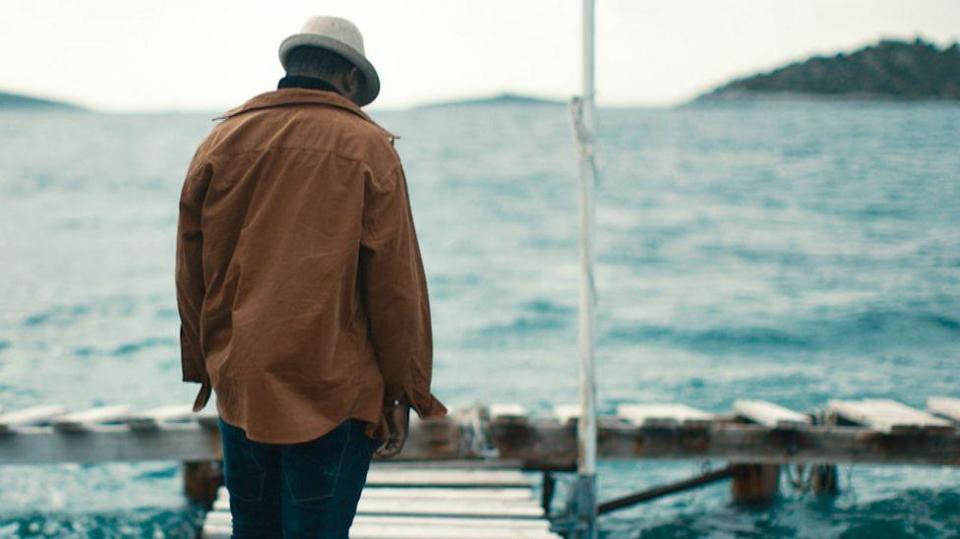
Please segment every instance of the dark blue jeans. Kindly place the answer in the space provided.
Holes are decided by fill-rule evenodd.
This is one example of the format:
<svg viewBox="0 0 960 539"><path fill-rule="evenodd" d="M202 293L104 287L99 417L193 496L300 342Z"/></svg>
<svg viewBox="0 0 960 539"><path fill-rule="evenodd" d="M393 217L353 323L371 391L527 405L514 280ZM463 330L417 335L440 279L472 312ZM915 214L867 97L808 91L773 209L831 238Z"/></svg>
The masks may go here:
<svg viewBox="0 0 960 539"><path fill-rule="evenodd" d="M364 421L348 419L323 436L307 442L296 444L268 444L249 440L242 429L224 422L221 417L219 421L223 451L225 482L229 491L234 538L301 538L347 539L373 454L381 442L364 434Z"/></svg>

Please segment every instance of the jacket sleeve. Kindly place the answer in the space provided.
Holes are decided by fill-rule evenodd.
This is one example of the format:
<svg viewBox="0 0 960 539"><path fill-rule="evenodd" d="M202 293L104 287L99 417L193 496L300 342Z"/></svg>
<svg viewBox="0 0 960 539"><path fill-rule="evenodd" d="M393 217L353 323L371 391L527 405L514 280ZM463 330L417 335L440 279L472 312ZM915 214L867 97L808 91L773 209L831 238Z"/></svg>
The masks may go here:
<svg viewBox="0 0 960 539"><path fill-rule="evenodd" d="M368 174L366 180L363 225L360 254L360 276L363 297L370 326L370 333L384 380L386 401L405 398L421 418L437 418L446 414L447 409L430 391L432 368L432 330L427 285L412 215L405 177L399 161L387 175L378 178Z"/></svg>
<svg viewBox="0 0 960 539"><path fill-rule="evenodd" d="M200 339L200 313L204 295L204 288L202 257L203 236L201 230L201 211L209 180L209 166L199 164L196 154L184 182L180 199L176 243L175 277L178 308L181 322L180 337L182 376L182 381L208 383L208 379Z"/></svg>

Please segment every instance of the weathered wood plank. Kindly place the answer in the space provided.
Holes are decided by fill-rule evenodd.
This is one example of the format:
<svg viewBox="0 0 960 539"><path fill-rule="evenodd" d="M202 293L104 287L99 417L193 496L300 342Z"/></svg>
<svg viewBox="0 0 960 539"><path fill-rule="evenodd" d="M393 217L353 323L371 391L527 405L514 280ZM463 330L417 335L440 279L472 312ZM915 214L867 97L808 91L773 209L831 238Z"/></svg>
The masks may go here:
<svg viewBox="0 0 960 539"><path fill-rule="evenodd" d="M433 517L397 517L357 515L349 533L352 539L384 539L388 538L403 539L413 538L434 539L471 539L475 538L494 539L549 539L559 537L549 531L549 524L546 520L526 519L466 518L437 516ZM229 513L215 512L208 514L204 526L203 536L209 539L229 537L232 529L232 523Z"/></svg>
<svg viewBox="0 0 960 539"><path fill-rule="evenodd" d="M395 498L385 499L373 497L362 497L358 506L358 514L470 516L528 518L544 518L544 512L538 501L465 499L457 498L438 500L420 500L415 504L408 499L399 499Z"/></svg>
<svg viewBox="0 0 960 539"><path fill-rule="evenodd" d="M956 423L960 423L960 398L938 397L930 397L927 402L927 409L934 414L948 419Z"/></svg>
<svg viewBox="0 0 960 539"><path fill-rule="evenodd" d="M631 424L618 417L600 416L598 423L598 454L602 459L714 459L738 462L769 463L794 463L960 464L960 432L954 428L878 431L871 428L818 425L799 426L789 431L716 419L705 424ZM158 460L202 461L219 459L218 429L202 429L196 421L164 423L161 429L151 432L133 431L125 425L90 425L83 435L63 434L49 427L27 426L18 428L15 435L0 436L0 464L71 462L85 463L119 461ZM399 458L374 461L370 478L376 480L376 469L397 470L401 467L421 467L425 471L465 465L494 468L507 464L532 469L572 470L577 457L576 422L561 423L552 417L531 417L526 421L490 420L485 436L498 453L497 458L479 458L462 438L457 421L442 424L440 433L427 420L411 428L410 438ZM432 437L439 437L442 450L436 451L430 441ZM386 486L403 487L406 483L400 483Z"/></svg>
<svg viewBox="0 0 960 539"><path fill-rule="evenodd" d="M518 420L526 420L529 415L528 409L519 403L494 403L489 406L489 414L491 418Z"/></svg>
<svg viewBox="0 0 960 539"><path fill-rule="evenodd" d="M617 412L619 416L636 425L653 425L696 424L708 422L714 418L714 414L703 411L684 404L676 403L655 403L651 404L623 404L618 406Z"/></svg>
<svg viewBox="0 0 960 539"><path fill-rule="evenodd" d="M168 424L161 430L144 432L131 430L125 425L94 425L79 434L63 434L48 427L24 427L17 430L15 436L0 436L0 464L40 464L70 462L80 463L123 462L167 460L174 461L198 461L217 460L221 458L218 431L204 429L194 422Z"/></svg>
<svg viewBox="0 0 960 539"><path fill-rule="evenodd" d="M861 427L812 425L789 430L770 429L761 425L715 422L704 425L655 425L637 426L619 422L604 422L602 416L598 426L598 456L610 459L666 459L670 460L711 459L750 463L845 463L960 465L960 435L956 430L884 433ZM507 424L492 424L490 437L501 458L523 462L526 468L558 469L575 463L577 452L575 425L560 425L555 421L533 420L525 425Z"/></svg>
<svg viewBox="0 0 960 539"><path fill-rule="evenodd" d="M49 423L53 419L66 413L66 408L59 405L41 405L7 412L0 415L0 433L12 431L18 427L40 425Z"/></svg>
<svg viewBox="0 0 960 539"><path fill-rule="evenodd" d="M428 517L406 516L372 515L357 515L355 523L382 525L435 526L458 526L467 527L486 526L491 528L502 527L531 530L548 530L550 525L549 521L545 519L518 519L496 518L491 517L481 519L465 517L452 517L438 516Z"/></svg>
<svg viewBox="0 0 960 539"><path fill-rule="evenodd" d="M194 419L196 415L192 410L192 405L167 405L130 414L124 421L132 428L142 430L146 430L159 429L163 423L181 421Z"/></svg>
<svg viewBox="0 0 960 539"><path fill-rule="evenodd" d="M365 488L362 494L364 498L417 500L424 499L447 499L456 498L460 499L495 500L525 502L534 500L532 489L514 488L487 488L483 487L471 488L435 488L431 487L411 488L400 488L380 487L378 488ZM228 493L224 487L218 491L218 499L228 499Z"/></svg>
<svg viewBox="0 0 960 539"><path fill-rule="evenodd" d="M829 400L828 405L828 410L854 423L865 425L882 432L892 432L898 430L906 430L940 428L952 428L950 422L904 404L890 399L866 399L858 401L846 400Z"/></svg>
<svg viewBox="0 0 960 539"><path fill-rule="evenodd" d="M357 510L357 515L408 515L429 516L433 515L469 517L537 518L544 518L544 512L538 501L470 499L453 498L441 499L420 499L415 502L408 498L384 498L361 496ZM216 511L229 511L230 505L229 498L216 500L213 507Z"/></svg>
<svg viewBox="0 0 960 539"><path fill-rule="evenodd" d="M361 524L426 527L433 526L487 527L492 528L505 527L529 530L549 530L550 523L547 519L506 518L486 517L482 518L470 517L429 516L369 515L357 514L354 520L354 525ZM222 525L230 526L232 521L231 514L227 511L217 510L206 513L207 521Z"/></svg>
<svg viewBox="0 0 960 539"><path fill-rule="evenodd" d="M556 404L553 408L553 415L558 419L561 424L575 423L579 419L581 411L579 404L571 404L565 403L563 404Z"/></svg>
<svg viewBox="0 0 960 539"><path fill-rule="evenodd" d="M770 428L789 428L812 423L810 417L806 415L768 401L743 399L734 401L734 409L737 415L754 422Z"/></svg>
<svg viewBox="0 0 960 539"><path fill-rule="evenodd" d="M80 432L89 430L91 426L100 423L108 423L117 422L125 420L129 411L129 407L125 405L113 405L109 406L102 406L80 411L74 412L58 417L53 420L53 427L63 432Z"/></svg>
<svg viewBox="0 0 960 539"><path fill-rule="evenodd" d="M453 487L515 487L530 488L532 479L517 470L452 469L420 469L385 467L378 466L376 461L369 470L366 483L368 487L401 487L424 486L434 487L438 486Z"/></svg>
<svg viewBox="0 0 960 539"><path fill-rule="evenodd" d="M449 526L443 526L438 524L430 525L403 526L398 524L378 525L359 523L351 527L350 534L351 539L553 539L561 536L542 530L533 530L517 527L491 527L479 522L469 527L461 525Z"/></svg>

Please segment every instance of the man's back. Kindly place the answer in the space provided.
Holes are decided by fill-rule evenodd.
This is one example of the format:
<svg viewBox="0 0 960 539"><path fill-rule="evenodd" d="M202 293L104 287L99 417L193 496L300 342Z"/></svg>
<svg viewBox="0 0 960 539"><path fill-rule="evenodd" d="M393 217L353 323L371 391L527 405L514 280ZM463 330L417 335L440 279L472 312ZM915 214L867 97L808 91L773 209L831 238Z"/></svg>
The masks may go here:
<svg viewBox="0 0 960 539"><path fill-rule="evenodd" d="M217 394L217 407L222 419L245 430L250 439L274 443L296 443L319 437L349 416L369 422L367 434L386 437L381 408L384 398L407 397L422 418L444 414L446 408L429 393L432 347L427 291L402 169L389 135L350 101L331 92L293 88L264 93L226 114L201 145L192 161L182 193L177 273L181 309L184 380L209 381Z"/></svg>

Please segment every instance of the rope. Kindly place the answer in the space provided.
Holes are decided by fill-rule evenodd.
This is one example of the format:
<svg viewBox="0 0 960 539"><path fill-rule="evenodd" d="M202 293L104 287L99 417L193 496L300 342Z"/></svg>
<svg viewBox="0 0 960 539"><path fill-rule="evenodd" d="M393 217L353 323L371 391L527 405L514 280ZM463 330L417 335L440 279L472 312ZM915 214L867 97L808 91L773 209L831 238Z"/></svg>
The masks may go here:
<svg viewBox="0 0 960 539"><path fill-rule="evenodd" d="M592 177L596 185L600 186L601 178L595 157L595 139L592 132L588 129L583 120L583 98L580 96L574 96L568 105L572 127L574 132L574 137L579 155L588 162Z"/></svg>

